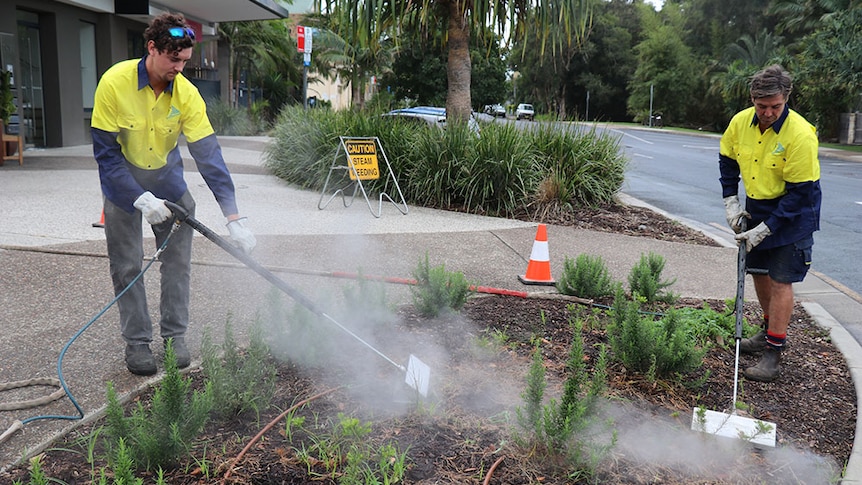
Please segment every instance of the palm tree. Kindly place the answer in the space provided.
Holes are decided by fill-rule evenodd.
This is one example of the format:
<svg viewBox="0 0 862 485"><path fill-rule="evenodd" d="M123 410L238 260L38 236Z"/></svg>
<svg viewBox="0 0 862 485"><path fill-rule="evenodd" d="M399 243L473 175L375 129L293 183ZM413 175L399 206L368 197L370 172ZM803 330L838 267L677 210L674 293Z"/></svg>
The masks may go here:
<svg viewBox="0 0 862 485"><path fill-rule="evenodd" d="M234 107L239 97L239 86L240 74L244 71L249 73L249 85L253 80L262 84L266 81L270 83L275 79L290 86L297 86L296 82L300 75L296 63L292 62L295 57L295 45L291 44L287 28L282 19L250 22L225 22L219 24L219 37L228 44L230 50L229 63L231 88L233 92Z"/></svg>
<svg viewBox="0 0 862 485"><path fill-rule="evenodd" d="M823 21L831 17L836 13L850 9L853 4L853 0L777 0L769 5L768 13L782 19L778 25L781 30L802 35L810 33L817 29Z"/></svg>
<svg viewBox="0 0 862 485"><path fill-rule="evenodd" d="M726 58L731 62L738 60L756 69L764 67L769 64L780 60L783 56L784 51L781 46L783 38L780 36L776 36L764 29L754 39L748 34L743 35L737 42L728 46L726 50Z"/></svg>
<svg viewBox="0 0 862 485"><path fill-rule="evenodd" d="M585 38L592 13L592 0L329 0L316 0L319 11L324 14L336 15L349 21L357 30L356 40L364 39L358 32L369 33L375 26L373 19L390 19L393 23L390 34L396 39L401 35L445 28L444 40L448 54L447 69L448 88L446 105L448 116L455 120L467 121L471 111L471 65L469 43L473 31L480 32L491 25L495 33L507 36L511 42L534 36L538 38L539 51L536 55L542 56L549 47L554 52L560 45L552 41L551 31L561 31L565 34L556 38L567 44L578 44Z"/></svg>
<svg viewBox="0 0 862 485"><path fill-rule="evenodd" d="M726 47L723 60L710 67L707 75L710 79L710 95L718 95L722 100L725 107L725 114L729 116L749 106L749 84L750 76L760 69L772 63L784 63L787 56L786 50L783 46L781 36L776 36L764 29L754 38L746 34L740 37L736 43L730 44Z"/></svg>

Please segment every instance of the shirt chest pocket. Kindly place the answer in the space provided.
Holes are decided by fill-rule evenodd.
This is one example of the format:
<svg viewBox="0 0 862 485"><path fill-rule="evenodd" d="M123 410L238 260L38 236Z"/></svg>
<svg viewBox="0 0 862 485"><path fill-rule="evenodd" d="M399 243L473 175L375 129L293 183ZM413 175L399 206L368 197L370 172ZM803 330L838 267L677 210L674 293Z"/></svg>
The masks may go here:
<svg viewBox="0 0 862 485"><path fill-rule="evenodd" d="M176 146L181 130L180 116L177 116L172 118L159 120L154 126L155 138L153 141L154 147L157 151L159 155L165 155Z"/></svg>
<svg viewBox="0 0 862 485"><path fill-rule="evenodd" d="M773 152L764 155L764 168L768 171L775 173L779 176L783 173L786 162L786 153L783 151L777 153Z"/></svg>
<svg viewBox="0 0 862 485"><path fill-rule="evenodd" d="M119 131L118 140L125 156L130 162L138 164L134 162L141 159L147 148L148 135L146 125L144 122L128 114L121 114L118 120Z"/></svg>
<svg viewBox="0 0 862 485"><path fill-rule="evenodd" d="M753 161L755 156L755 151L751 148L745 145L736 147L736 159L740 165L749 163Z"/></svg>
<svg viewBox="0 0 862 485"><path fill-rule="evenodd" d="M176 116L168 119L163 119L156 123L156 128L157 132L160 136L173 137L178 137L181 128L180 117Z"/></svg>

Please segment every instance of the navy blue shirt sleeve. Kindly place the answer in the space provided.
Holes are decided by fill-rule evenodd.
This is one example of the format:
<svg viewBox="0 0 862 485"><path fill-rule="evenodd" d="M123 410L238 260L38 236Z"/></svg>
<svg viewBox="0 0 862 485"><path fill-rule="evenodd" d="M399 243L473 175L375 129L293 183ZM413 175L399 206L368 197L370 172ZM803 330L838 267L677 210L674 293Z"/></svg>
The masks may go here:
<svg viewBox="0 0 862 485"><path fill-rule="evenodd" d="M819 230L820 192L820 185L819 180L799 183L786 183L786 193L781 197L777 206L764 221L773 233L778 233L792 224L795 232L808 233ZM816 213L817 217L811 218L809 213Z"/></svg>
<svg viewBox="0 0 862 485"><path fill-rule="evenodd" d="M210 189L213 193L222 211L223 215L228 216L238 213L235 194L235 188L223 157L216 135L212 134L195 142L187 144L189 151L196 163L199 171Z"/></svg>
<svg viewBox="0 0 862 485"><path fill-rule="evenodd" d="M724 198L735 195L738 195L738 189L740 178L740 169L737 161L727 156L719 154L720 181L722 188L722 197Z"/></svg>
<svg viewBox="0 0 862 485"><path fill-rule="evenodd" d="M101 187L104 195L111 203L130 213L135 211L133 203L145 191L133 176L122 152L119 142L117 141L118 133L111 133L95 128L91 128L93 143L94 156L98 164Z"/></svg>

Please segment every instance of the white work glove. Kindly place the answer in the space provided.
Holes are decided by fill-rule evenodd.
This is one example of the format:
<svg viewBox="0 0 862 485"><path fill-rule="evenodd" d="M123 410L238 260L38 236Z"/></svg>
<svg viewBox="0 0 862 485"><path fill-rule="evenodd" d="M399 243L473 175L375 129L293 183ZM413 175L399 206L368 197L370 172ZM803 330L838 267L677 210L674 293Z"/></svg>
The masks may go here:
<svg viewBox="0 0 862 485"><path fill-rule="evenodd" d="M768 236L772 234L768 226L762 222L752 229L741 233L735 236L735 239L741 243L744 241L746 245L747 252L749 252L760 243Z"/></svg>
<svg viewBox="0 0 862 485"><path fill-rule="evenodd" d="M252 250L256 245L256 239L249 229L245 227L244 222L245 218L241 218L229 222L227 225L231 238L235 244L247 254L250 254Z"/></svg>
<svg viewBox="0 0 862 485"><path fill-rule="evenodd" d="M750 218L750 214L742 209L738 195L734 195L723 198L726 211L726 218L729 225L737 235L742 232L742 218Z"/></svg>
<svg viewBox="0 0 862 485"><path fill-rule="evenodd" d="M147 222L152 225L156 225L164 222L171 218L173 214L169 208L165 205L165 201L154 196L150 191L145 192L134 201L133 205L136 209L140 210Z"/></svg>

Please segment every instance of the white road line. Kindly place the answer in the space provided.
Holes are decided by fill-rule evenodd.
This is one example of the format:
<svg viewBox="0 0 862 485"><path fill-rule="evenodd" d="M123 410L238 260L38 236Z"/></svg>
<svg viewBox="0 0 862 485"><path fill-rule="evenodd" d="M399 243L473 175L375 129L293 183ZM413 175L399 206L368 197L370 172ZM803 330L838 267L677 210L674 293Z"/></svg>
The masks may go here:
<svg viewBox="0 0 862 485"><path fill-rule="evenodd" d="M634 139L651 145L655 143L649 141L630 134L617 129L612 129L609 131L612 131L616 133L618 133L624 136L628 136Z"/></svg>

